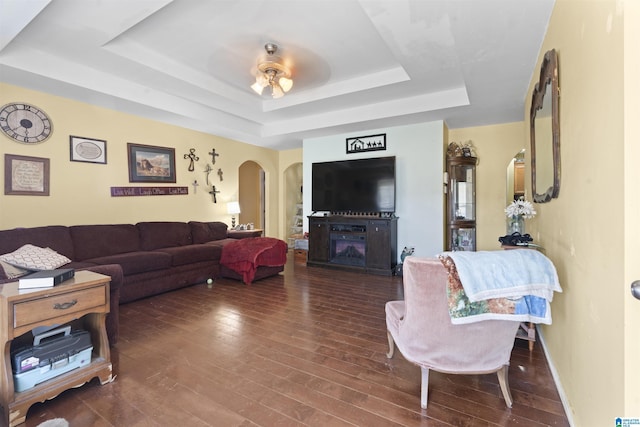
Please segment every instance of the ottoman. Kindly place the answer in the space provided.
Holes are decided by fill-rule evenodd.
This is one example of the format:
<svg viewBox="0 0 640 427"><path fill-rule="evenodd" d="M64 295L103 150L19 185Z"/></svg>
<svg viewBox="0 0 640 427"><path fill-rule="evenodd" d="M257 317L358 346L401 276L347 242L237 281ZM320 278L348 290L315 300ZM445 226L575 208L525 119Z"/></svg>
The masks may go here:
<svg viewBox="0 0 640 427"><path fill-rule="evenodd" d="M240 280L246 284L250 284L254 281L277 274L283 270L286 263L287 251L287 245L283 240L267 237L255 237L251 238L245 238L226 244L223 248L220 261L221 270L220 271L222 277L230 278Z"/></svg>

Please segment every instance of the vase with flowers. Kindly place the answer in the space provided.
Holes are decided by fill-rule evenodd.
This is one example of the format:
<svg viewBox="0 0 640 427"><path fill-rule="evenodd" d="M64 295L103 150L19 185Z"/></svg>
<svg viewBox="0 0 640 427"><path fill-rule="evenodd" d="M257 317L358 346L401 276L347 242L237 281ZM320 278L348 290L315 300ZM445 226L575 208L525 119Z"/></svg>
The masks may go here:
<svg viewBox="0 0 640 427"><path fill-rule="evenodd" d="M537 214L531 202L525 200L522 197L514 201L505 208L505 212L507 217L507 234L519 233L524 235L525 231L525 219L531 219Z"/></svg>

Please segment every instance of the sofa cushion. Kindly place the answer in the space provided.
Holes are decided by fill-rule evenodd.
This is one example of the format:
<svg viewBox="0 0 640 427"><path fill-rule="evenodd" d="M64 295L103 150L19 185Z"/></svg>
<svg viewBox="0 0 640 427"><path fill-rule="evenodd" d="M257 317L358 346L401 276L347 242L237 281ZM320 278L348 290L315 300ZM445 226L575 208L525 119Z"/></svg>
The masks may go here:
<svg viewBox="0 0 640 427"><path fill-rule="evenodd" d="M10 230L4 230L0 231L0 254L4 254L12 252L26 244L30 244L41 247L48 247L65 256L71 259L75 259L74 247L68 227L64 226L43 226L45 227L22 228L18 228Z"/></svg>
<svg viewBox="0 0 640 427"><path fill-rule="evenodd" d="M140 233L141 250L151 251L156 249L188 245L192 243L191 232L189 225L183 222L141 222L136 225Z"/></svg>
<svg viewBox="0 0 640 427"><path fill-rule="evenodd" d="M43 248L30 244L26 244L11 253L0 255L0 260L17 267L29 270L53 270L72 261L65 256L60 254L49 248Z"/></svg>
<svg viewBox="0 0 640 427"><path fill-rule="evenodd" d="M172 258L170 254L161 252L139 251L94 258L87 260L99 265L112 264L118 264L121 266L124 276L145 272L164 269L171 267Z"/></svg>
<svg viewBox="0 0 640 427"><path fill-rule="evenodd" d="M193 243L204 243L216 240L219 240L227 238L227 224L220 222L202 222L192 221L188 223L190 227L193 240Z"/></svg>
<svg viewBox="0 0 640 427"><path fill-rule="evenodd" d="M174 266L190 264L202 261L217 261L221 258L222 248L219 246L200 244L194 244L190 245L159 249L156 251L167 253L172 256L172 265Z"/></svg>
<svg viewBox="0 0 640 427"><path fill-rule="evenodd" d="M76 256L75 260L79 261L118 254L139 251L140 247L139 233L137 228L131 224L102 224L98 225L79 225L70 227L70 233L75 249Z"/></svg>

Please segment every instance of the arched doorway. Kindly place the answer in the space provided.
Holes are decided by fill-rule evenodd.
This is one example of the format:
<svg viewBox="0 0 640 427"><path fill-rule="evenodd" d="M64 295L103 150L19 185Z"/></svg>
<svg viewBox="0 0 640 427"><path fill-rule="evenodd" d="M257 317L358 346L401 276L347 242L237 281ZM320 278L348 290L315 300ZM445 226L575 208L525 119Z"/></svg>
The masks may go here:
<svg viewBox="0 0 640 427"><path fill-rule="evenodd" d="M261 166L253 161L247 161L239 166L239 188L238 199L241 209L239 216L239 223L244 224L253 223L256 228L265 229L265 173Z"/></svg>
<svg viewBox="0 0 640 427"><path fill-rule="evenodd" d="M302 197L303 181L303 168L302 163L295 163L288 167L284 172L284 182L285 218L284 231L289 247L293 247L295 239L299 239L303 237Z"/></svg>

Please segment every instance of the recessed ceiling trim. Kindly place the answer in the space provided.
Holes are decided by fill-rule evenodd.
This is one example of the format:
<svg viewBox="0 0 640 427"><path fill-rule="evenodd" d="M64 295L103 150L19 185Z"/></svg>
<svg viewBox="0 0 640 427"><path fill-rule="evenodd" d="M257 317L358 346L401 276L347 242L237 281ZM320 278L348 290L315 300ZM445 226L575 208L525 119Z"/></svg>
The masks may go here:
<svg viewBox="0 0 640 427"><path fill-rule="evenodd" d="M226 98L235 100L242 103L258 103L254 96L246 90L239 90L211 76L198 71L192 67L180 63L158 53L154 50L148 49L137 43L120 38L103 46L103 48L120 57L149 68L156 72L173 76L179 76L181 80L187 81L191 84L199 87L203 90Z"/></svg>
<svg viewBox="0 0 640 427"><path fill-rule="evenodd" d="M390 69L338 82L326 84L320 87L301 92L288 94L287 97L276 100L267 100L263 101L263 111L268 112L304 104L334 97L349 94L393 84L404 82L410 80L409 76L406 72L403 67L398 66Z"/></svg>
<svg viewBox="0 0 640 427"><path fill-rule="evenodd" d="M262 136L272 136L305 131L322 128L343 125L350 123L374 120L410 114L433 111L441 109L465 106L470 105L466 88L461 87L453 89L418 96L346 109L338 110L302 117L295 120L284 120L264 126Z"/></svg>
<svg viewBox="0 0 640 427"><path fill-rule="evenodd" d="M3 28L0 32L0 51L1 51L36 17L52 0L32 0L30 1L2 1L2 14L0 14L0 28Z"/></svg>
<svg viewBox="0 0 640 427"><path fill-rule="evenodd" d="M58 57L42 52L38 56L56 71L45 74L27 68L19 61L21 54L17 58L2 56L3 80L24 86L24 82L19 81L21 76L11 80L11 75L18 76L26 72L39 77L44 81L50 82L54 85L58 82L62 82L74 87L79 87L81 92L86 93L86 98L76 99L83 102L90 102L90 93L100 93L142 106L140 115L152 119L158 119L145 113L149 109L162 112L162 116L176 115L180 117L218 123L218 129L241 127L244 130L255 135L260 135L260 125L253 121L174 95L151 89L147 86L142 85L84 66L76 64L72 67L68 68L66 62ZM110 92L103 91L105 82L109 83ZM17 70L12 73L8 69ZM26 78L32 80L34 76Z"/></svg>
<svg viewBox="0 0 640 427"><path fill-rule="evenodd" d="M372 129L442 119L452 128L521 120L524 99L554 5L554 0L490 1L464 2L464 8L457 1L375 0L344 0L337 14L333 4L320 0L293 2L286 0L210 0L193 2L180 0L109 1L91 0L0 0L0 81L155 120L257 145L292 148L310 135L341 133L346 129ZM270 40L287 46L285 57L290 58L295 86L287 96L277 101L256 97L249 88L257 47Z"/></svg>

